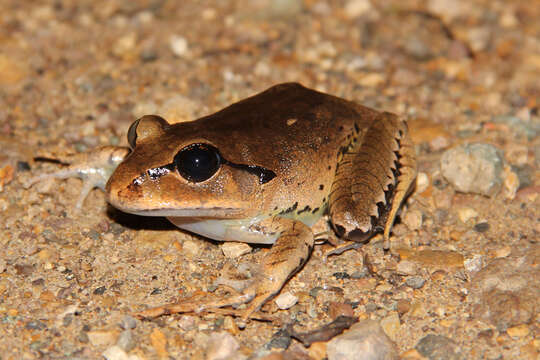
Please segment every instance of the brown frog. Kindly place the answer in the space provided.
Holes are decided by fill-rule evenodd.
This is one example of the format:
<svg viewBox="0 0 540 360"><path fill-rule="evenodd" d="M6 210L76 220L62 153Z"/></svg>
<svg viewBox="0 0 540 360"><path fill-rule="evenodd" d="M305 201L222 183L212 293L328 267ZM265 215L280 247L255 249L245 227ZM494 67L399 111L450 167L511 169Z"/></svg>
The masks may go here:
<svg viewBox="0 0 540 360"><path fill-rule="evenodd" d="M234 241L273 245L258 267L254 276L241 293L203 302L182 302L144 311L143 317L183 311L197 311L243 303L249 304L242 315L247 318L270 298L278 293L288 279L304 265L314 245L314 235L311 228L323 215L327 216L337 236L347 240L360 242L381 231L386 244L398 209L411 189L416 176L416 164L414 150L405 122L393 114L374 110L343 99L312 90L294 82L274 86L265 91L198 120L171 125L164 119L155 115L144 116L133 123L128 132L129 149L120 147L105 147L78 156L65 170L36 177L33 182L49 177L64 178L78 176L85 181L78 207L93 187L103 187L111 205L125 212L147 216L164 216L180 228L220 241Z"/></svg>

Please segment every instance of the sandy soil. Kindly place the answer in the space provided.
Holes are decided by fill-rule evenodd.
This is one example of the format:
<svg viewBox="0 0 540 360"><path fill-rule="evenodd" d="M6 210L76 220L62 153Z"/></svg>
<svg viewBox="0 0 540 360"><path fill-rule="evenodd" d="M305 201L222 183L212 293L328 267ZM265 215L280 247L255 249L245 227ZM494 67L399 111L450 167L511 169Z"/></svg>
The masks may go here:
<svg viewBox="0 0 540 360"><path fill-rule="evenodd" d="M79 213L74 208L81 186L80 180L50 181L27 190L21 185L32 176L56 167L32 161L35 156L85 151L100 145L126 145L126 131L133 120L146 113L158 113L171 121L183 121L205 115L279 82L293 81L380 109L408 116L423 180L395 229L389 253L376 238L361 249L322 259L330 245L318 246L304 268L282 289L299 297L296 306L280 311L272 300L262 310L305 331L324 325L341 313L353 312L358 318L379 320L404 357L419 359L431 356L416 344L430 333L444 336L467 359L537 359L540 350L538 304L540 288L539 201L540 10L538 1L372 1L216 1L33 1L4 0L0 2L0 348L0 359L69 358L95 359L116 344L135 358L203 359L214 333L227 330L238 341L240 354L255 356L283 324L253 321L240 331L230 316L210 314L200 316L178 315L133 323L126 314L213 289L212 283L231 265L259 261L267 249L257 249L236 259L225 259L220 244L183 233L161 219L145 219L120 213L107 206L102 191L93 190ZM460 193L440 175L440 154L457 145L476 142L492 144L501 150L507 167L500 192L491 197ZM323 358L325 343L306 349L294 340L287 356Z"/></svg>

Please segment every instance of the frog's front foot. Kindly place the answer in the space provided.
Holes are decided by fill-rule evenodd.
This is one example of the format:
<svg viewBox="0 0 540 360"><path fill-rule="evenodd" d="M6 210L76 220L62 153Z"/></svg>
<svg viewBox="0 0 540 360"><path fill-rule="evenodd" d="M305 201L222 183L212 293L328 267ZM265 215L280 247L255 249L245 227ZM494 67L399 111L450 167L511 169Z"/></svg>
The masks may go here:
<svg viewBox="0 0 540 360"><path fill-rule="evenodd" d="M84 153L62 156L51 158L37 158L36 160L55 162L65 167L61 170L50 173L41 174L31 178L23 184L25 188L29 188L35 184L53 178L60 179L75 178L79 178L83 180L83 186L76 204L76 208L80 209L86 197L93 188L98 187L104 190L106 184L109 178L116 168L124 159L129 154L130 150L124 147L104 146Z"/></svg>

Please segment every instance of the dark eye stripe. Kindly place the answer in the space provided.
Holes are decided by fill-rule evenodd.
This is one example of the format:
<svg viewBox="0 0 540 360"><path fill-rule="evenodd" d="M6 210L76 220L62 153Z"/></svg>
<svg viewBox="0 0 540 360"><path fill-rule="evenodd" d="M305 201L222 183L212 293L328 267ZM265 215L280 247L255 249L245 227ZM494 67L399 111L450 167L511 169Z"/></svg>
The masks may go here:
<svg viewBox="0 0 540 360"><path fill-rule="evenodd" d="M172 163L147 170L148 177L153 180L155 180L162 176L164 176L175 170L179 171L180 175L189 181L196 182L204 181L212 177L219 168L211 168L208 172L215 171L203 180L197 181L192 180L196 180L188 174L182 174L182 171L178 168L179 162L177 158L183 151L195 149L197 146L200 150L213 152L219 160L219 165L226 165L249 173L257 176L261 185L270 181L276 177L275 172L260 166L254 165L239 164L231 162L223 158L215 147L205 144L193 144L181 149ZM138 178L140 182L140 177Z"/></svg>

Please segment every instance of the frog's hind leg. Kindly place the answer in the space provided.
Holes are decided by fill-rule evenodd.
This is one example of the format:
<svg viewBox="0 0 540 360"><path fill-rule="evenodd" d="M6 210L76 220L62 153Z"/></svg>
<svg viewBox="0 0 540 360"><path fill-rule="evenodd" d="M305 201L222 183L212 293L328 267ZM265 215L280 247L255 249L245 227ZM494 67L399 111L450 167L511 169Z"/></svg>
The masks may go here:
<svg viewBox="0 0 540 360"><path fill-rule="evenodd" d="M245 321L267 301L279 292L287 280L301 268L308 258L312 250L314 243L313 233L309 227L299 221L283 218L271 218L264 226L270 231L275 231L281 234L264 258L249 285L239 294L224 297L220 299L205 301L184 301L147 310L134 314L142 318L150 318L163 315L184 312L197 312L210 311L214 308L244 304L248 304L247 308L241 311L241 320Z"/></svg>
<svg viewBox="0 0 540 360"><path fill-rule="evenodd" d="M342 151L329 199L329 211L331 222L339 236L355 241L364 241L375 232L382 231L384 235L385 248L388 244L390 231L401 204L411 189L416 175L416 164L413 145L408 133L406 123L393 114L385 112L377 117L358 143L354 141Z"/></svg>

